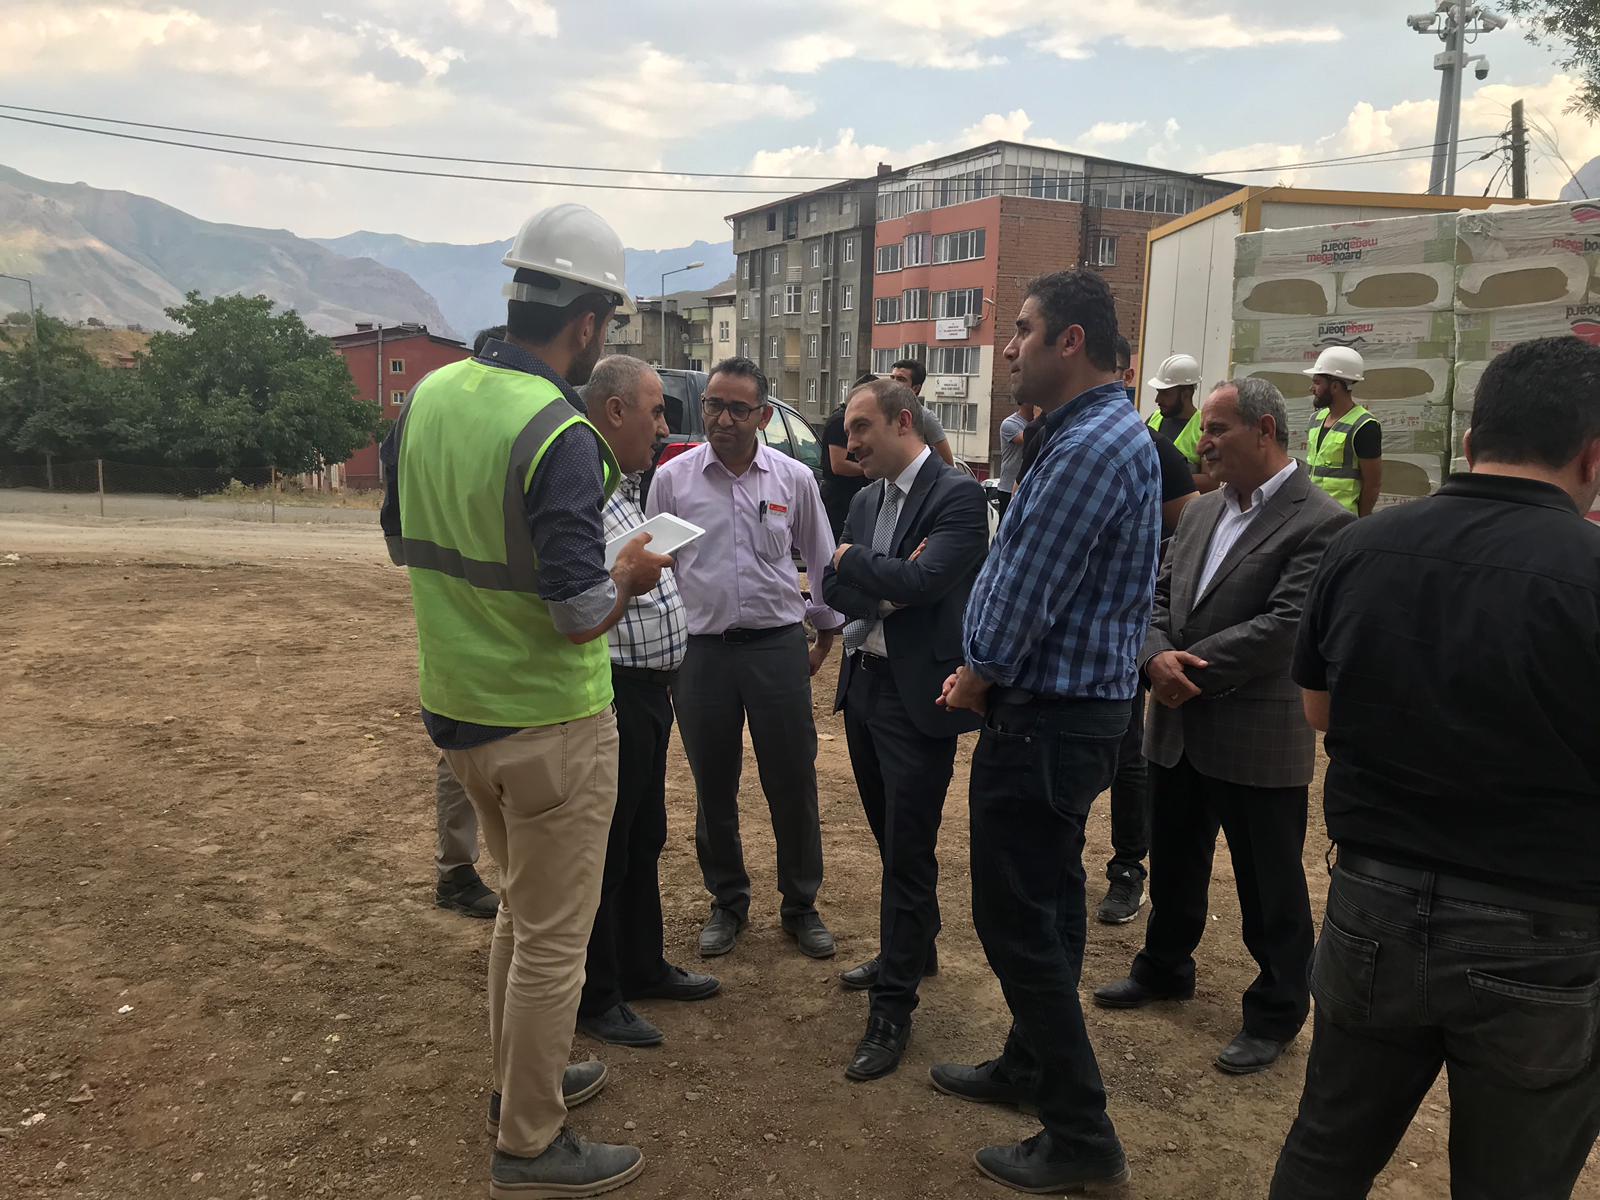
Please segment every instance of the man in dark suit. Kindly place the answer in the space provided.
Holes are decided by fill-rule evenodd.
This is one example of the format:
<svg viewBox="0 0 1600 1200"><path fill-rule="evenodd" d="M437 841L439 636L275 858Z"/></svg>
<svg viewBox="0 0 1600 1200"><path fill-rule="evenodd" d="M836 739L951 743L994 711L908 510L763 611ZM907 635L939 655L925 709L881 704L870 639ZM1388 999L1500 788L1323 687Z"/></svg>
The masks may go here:
<svg viewBox="0 0 1600 1200"><path fill-rule="evenodd" d="M1267 381L1252 379L1219 384L1204 404L1198 450L1209 474L1224 486L1186 505L1158 576L1152 623L1139 659L1153 698L1144 750L1153 776L1149 918L1145 944L1128 977L1095 991L1095 1003L1108 1008L1138 1008L1159 1000L1188 999L1195 991L1194 953L1206 929L1209 880L1219 825L1228 838L1242 913L1243 939L1261 970L1243 997L1243 1029L1215 1060L1221 1070L1242 1075L1269 1067L1298 1032L1309 1012L1309 971L1315 936L1302 860L1315 741L1290 675L1292 651L1308 586L1334 533L1355 518L1312 483L1304 467L1287 456L1288 431L1282 395Z"/></svg>
<svg viewBox="0 0 1600 1200"><path fill-rule="evenodd" d="M909 388L892 380L875 380L853 391L844 416L850 448L873 484L856 495L846 521L841 543L821 582L824 601L851 619L844 632L845 648L835 707L843 709L852 767L882 861L879 955L840 977L847 989L871 989L868 1027L845 1069L851 1080L877 1079L896 1069L908 1040L921 977L936 972L933 946L939 927L936 844L946 791L952 775L957 736L978 728L978 714L940 708L935 702L944 680L962 661L962 619L970 590L989 545L985 501L978 483L939 460L917 430L918 400Z"/></svg>

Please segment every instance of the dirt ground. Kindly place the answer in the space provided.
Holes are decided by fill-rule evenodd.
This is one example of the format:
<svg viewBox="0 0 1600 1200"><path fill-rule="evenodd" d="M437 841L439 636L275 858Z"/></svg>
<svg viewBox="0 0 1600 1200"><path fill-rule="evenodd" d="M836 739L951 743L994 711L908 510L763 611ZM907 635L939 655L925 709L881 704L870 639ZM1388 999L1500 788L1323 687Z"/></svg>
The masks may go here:
<svg viewBox="0 0 1600 1200"><path fill-rule="evenodd" d="M481 1129L489 1076L483 979L489 928L432 907L432 752L416 715L413 646L405 578L385 563L376 530L196 521L108 524L61 516L0 516L0 913L0 1196L132 1200L336 1196L409 1200L483 1195L490 1146ZM597 1051L613 1068L607 1093L573 1115L584 1136L637 1140L649 1159L643 1179L621 1194L642 1197L849 1197L942 1200L1009 1193L976 1175L971 1152L1036 1130L1028 1118L939 1096L926 1081L931 1062L991 1058L1006 1032L1007 1011L969 923L964 743L941 840L942 975L925 983L914 1039L899 1073L875 1084L847 1084L841 1068L865 1021L865 997L839 992L834 975L875 948L876 854L850 776L830 666L815 688L827 879L819 904L841 942L835 963L804 960L778 929L770 830L748 768L744 831L756 896L751 926L732 955L715 963L724 992L705 1004L639 1006L668 1033L665 1046L635 1052L576 1041L577 1058ZM1238 995L1255 972L1242 948L1230 869L1220 854L1197 1000L1158 1012L1089 1014L1115 1117L1135 1174L1128 1198L1262 1197L1303 1081L1307 1033L1277 1069L1242 1081L1218 1074L1210 1059L1238 1028ZM669 954L687 965L706 902L692 853L693 790L676 750L669 776L670 840L661 864ZM1441 1086L1429 1098L1375 1194L1413 1200L1447 1195L1447 1101ZM1144 920L1118 930L1091 925L1085 989L1122 974L1139 943ZM1104 799L1090 821L1091 904L1109 848ZM1324 848L1316 795L1306 861L1320 915ZM1592 1168L1578 1194L1599 1196Z"/></svg>

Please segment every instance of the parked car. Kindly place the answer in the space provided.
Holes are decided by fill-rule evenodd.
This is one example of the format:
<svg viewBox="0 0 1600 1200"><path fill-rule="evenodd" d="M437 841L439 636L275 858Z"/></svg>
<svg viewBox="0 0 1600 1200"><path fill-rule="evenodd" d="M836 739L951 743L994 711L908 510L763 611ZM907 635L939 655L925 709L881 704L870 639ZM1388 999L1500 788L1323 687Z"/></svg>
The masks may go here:
<svg viewBox="0 0 1600 1200"><path fill-rule="evenodd" d="M670 433L657 458L658 465L692 448L706 438L704 419L700 403L708 378L706 372L658 368L657 373L661 377ZM810 468L820 483L822 475L822 449L818 437L797 409L777 397L768 396L775 413L761 434L762 440L771 448L798 460Z"/></svg>

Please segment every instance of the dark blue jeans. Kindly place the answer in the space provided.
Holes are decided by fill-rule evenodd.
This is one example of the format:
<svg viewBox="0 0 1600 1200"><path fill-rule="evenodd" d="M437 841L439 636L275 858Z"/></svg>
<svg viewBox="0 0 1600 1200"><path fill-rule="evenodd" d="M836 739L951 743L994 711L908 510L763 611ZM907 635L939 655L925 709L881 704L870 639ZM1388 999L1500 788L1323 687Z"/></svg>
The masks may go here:
<svg viewBox="0 0 1600 1200"><path fill-rule="evenodd" d="M1447 1072L1451 1104L1449 1149L1454 1200L1567 1200L1600 1129L1600 1066L1595 1055L1600 1013L1600 909L1561 912L1561 906L1494 904L1445 897L1432 875L1424 888L1407 887L1336 867L1313 969L1314 1035L1300 1110L1277 1165L1270 1200L1361 1200L1384 1167L1441 1067Z"/></svg>
<svg viewBox="0 0 1600 1200"><path fill-rule="evenodd" d="M1078 992L1086 935L1085 873L1082 860L1085 820L1094 798L1110 784L1129 711L1127 700L992 706L973 758L969 795L974 923L989 962L1000 983L1014 1020L999 1067L1002 1074L1032 1094L1056 1152L1083 1160L1120 1160L1122 1150L1107 1112L1103 1082L1085 1026Z"/></svg>

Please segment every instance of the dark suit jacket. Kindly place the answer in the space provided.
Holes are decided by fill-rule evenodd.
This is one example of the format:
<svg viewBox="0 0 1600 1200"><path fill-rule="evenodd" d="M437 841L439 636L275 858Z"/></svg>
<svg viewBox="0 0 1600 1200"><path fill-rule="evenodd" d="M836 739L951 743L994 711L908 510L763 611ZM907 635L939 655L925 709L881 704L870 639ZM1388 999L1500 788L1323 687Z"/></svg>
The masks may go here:
<svg viewBox="0 0 1600 1200"><path fill-rule="evenodd" d="M822 597L829 606L851 618L877 617L881 600L907 606L884 620L884 634L893 680L916 728L928 737L952 737L978 728L982 718L970 712L942 710L935 702L946 677L963 663L962 622L968 596L988 549L987 511L982 486L932 453L919 471L897 521L892 552L886 555L872 551L872 538L885 489L881 480L861 490L853 499L840 541L851 545L836 571L831 565L823 572ZM841 668L835 710L843 706L854 664L848 654ZM928 544L914 563L906 561L925 538Z"/></svg>
<svg viewBox="0 0 1600 1200"><path fill-rule="evenodd" d="M1201 775L1258 788L1308 785L1313 773L1315 735L1304 717L1300 692L1290 677L1292 653L1306 593L1330 539L1354 517L1312 483L1302 463L1245 529L1202 594L1196 594L1213 533L1224 510L1221 488L1187 504L1157 578L1152 622L1138 661L1142 673L1153 656L1172 649L1188 650L1211 664L1188 674L1203 693L1174 711L1152 698L1145 738L1145 757L1170 768L1185 754Z"/></svg>

